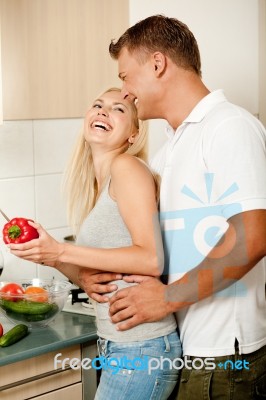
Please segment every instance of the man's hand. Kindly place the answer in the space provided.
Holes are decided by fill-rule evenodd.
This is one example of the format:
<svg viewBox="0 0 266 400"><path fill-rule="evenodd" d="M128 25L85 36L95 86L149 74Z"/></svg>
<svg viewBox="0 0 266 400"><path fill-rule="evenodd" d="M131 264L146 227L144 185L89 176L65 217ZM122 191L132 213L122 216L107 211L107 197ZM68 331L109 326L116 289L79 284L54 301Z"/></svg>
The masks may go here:
<svg viewBox="0 0 266 400"><path fill-rule="evenodd" d="M137 276L131 276L123 279L132 282L140 282L140 284L132 287L120 290L110 298L110 315L113 323L119 323L116 328L120 331L127 330L140 324L146 322L152 322L160 320L171 313L171 312L165 299L165 291L167 286L163 284L156 278L144 276L143 277Z"/></svg>
<svg viewBox="0 0 266 400"><path fill-rule="evenodd" d="M109 298L108 296L104 296L104 294L113 292L117 290L117 285L107 283L112 281L122 279L122 274L113 273L105 272L104 273L100 272L93 272L85 268L80 268L78 277L82 287L90 298L100 303L108 302Z"/></svg>

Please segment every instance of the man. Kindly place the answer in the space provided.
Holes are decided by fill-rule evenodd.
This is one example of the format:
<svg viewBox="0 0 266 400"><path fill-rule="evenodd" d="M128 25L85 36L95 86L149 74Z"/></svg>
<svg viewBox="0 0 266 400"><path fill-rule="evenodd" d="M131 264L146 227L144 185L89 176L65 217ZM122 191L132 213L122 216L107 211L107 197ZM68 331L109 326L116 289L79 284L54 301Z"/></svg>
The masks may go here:
<svg viewBox="0 0 266 400"><path fill-rule="evenodd" d="M175 19L157 15L147 18L128 29L116 43L112 42L109 49L112 57L118 60L119 76L123 83L122 94L136 102L139 118L143 120L158 118L166 119L169 124L167 131L169 139L153 160L152 167L161 176L160 213L165 249L167 285L156 279L143 276L123 277L127 280L141 284L117 292L110 300L110 315L119 330L125 330L144 322L159 320L170 313L176 312L186 364L182 371L178 399L252 399L266 396L266 316L265 293L266 217L266 135L265 130L258 120L246 111L228 102L222 91L210 92L202 82L200 57L196 40L186 25ZM114 278L114 274L101 274L88 277L82 274L89 295L98 301L106 301L104 294L115 289L115 285L107 284ZM215 361L215 369L207 367L207 357Z"/></svg>

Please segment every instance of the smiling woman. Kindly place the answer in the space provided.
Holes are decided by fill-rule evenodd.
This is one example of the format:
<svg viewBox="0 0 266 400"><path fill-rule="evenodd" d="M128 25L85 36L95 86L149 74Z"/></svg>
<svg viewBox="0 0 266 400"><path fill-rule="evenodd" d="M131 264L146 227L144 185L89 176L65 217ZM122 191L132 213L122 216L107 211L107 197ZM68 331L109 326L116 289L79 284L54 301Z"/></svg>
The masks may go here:
<svg viewBox="0 0 266 400"><path fill-rule="evenodd" d="M104 183L104 179L96 185L96 175L93 166L93 151L98 152L101 148L107 150L114 147L113 151L116 155L124 152L139 158L146 162L147 158L147 131L146 124L138 120L137 115L137 111L133 103L122 98L120 89L116 88L110 88L93 102L91 107L87 112L84 121L84 126L70 160L65 177L65 185L68 201L68 215L70 223L73 228L74 232L78 231L81 224L92 208L101 190L100 186ZM118 136L122 134L122 139Z"/></svg>
<svg viewBox="0 0 266 400"><path fill-rule="evenodd" d="M108 148L113 151L117 151L119 153L124 152L129 146L133 144L137 136L139 135L138 128L133 122L132 112L133 108L127 100L122 99L120 91L116 91L112 90L105 93L98 99L94 102L92 108L87 113L84 126L84 136L87 143L89 144L93 152L97 142L99 146L99 140L105 148ZM100 136L100 132L108 132L108 135L104 134Z"/></svg>
<svg viewBox="0 0 266 400"><path fill-rule="evenodd" d="M78 284L79 267L85 267L89 277L101 271L106 271L115 288L122 289L132 285L122 280L122 274L138 274L159 277L163 270L164 260L157 206L157 184L151 171L145 162L146 132L138 121L135 103L122 96L120 89L112 88L99 95L89 109L84 120L84 129L79 138L66 175L66 185L69 197L69 213L77 233L76 245L56 242L39 224L30 223L39 232L39 239L20 245L10 245L12 253L31 261L42 260L45 264L56 268ZM114 358L120 360L129 359L132 363L120 369L116 375L110 370L103 369L95 399L120 398L147 400L166 400L172 391L178 379L179 373L178 369L172 369L169 363L152 371L142 370L132 361L136 358L147 361L167 354L167 359L172 361L181 355L181 345L176 330L176 322L174 316L170 314L158 322L144 323L127 331L119 331L111 321L109 314L108 295L107 302L94 302L96 317L99 355L108 361Z"/></svg>

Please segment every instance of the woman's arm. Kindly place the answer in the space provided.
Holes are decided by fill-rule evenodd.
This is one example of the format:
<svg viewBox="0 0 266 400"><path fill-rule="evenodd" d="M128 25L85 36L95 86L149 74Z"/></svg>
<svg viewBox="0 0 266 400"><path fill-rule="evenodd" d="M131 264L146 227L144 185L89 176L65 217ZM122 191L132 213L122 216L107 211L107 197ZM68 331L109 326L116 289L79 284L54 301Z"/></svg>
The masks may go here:
<svg viewBox="0 0 266 400"><path fill-rule="evenodd" d="M11 252L17 256L37 262L43 262L48 265L56 264L61 266L64 273L62 264L71 264L99 270L130 274L141 274L159 276L163 268L163 252L157 208L155 183L152 174L146 165L138 159L126 154L117 157L114 161L111 168L111 179L110 194L118 204L119 210L132 238L132 246L117 248L104 249L98 248L82 247L65 243L58 243L38 225L40 237L30 242L19 245L10 245Z"/></svg>
<svg viewBox="0 0 266 400"><path fill-rule="evenodd" d="M65 262L76 263L81 266L99 269L103 271L108 271L124 273L131 273L148 274L154 276L159 276L162 271L162 266L163 254L155 193L156 189L153 177L147 166L136 158L128 155L120 155L114 161L111 168L111 179L110 194L117 203L121 215L128 229L132 239L132 246L108 249L77 247L74 250L70 244L64 244L61 248L60 261Z"/></svg>
<svg viewBox="0 0 266 400"><path fill-rule="evenodd" d="M72 282L81 288L84 289L81 277L82 277L82 267L80 267L76 265L59 263L55 266L56 269L64 275ZM99 271L91 269L86 268L87 278L88 282L92 275L97 274Z"/></svg>

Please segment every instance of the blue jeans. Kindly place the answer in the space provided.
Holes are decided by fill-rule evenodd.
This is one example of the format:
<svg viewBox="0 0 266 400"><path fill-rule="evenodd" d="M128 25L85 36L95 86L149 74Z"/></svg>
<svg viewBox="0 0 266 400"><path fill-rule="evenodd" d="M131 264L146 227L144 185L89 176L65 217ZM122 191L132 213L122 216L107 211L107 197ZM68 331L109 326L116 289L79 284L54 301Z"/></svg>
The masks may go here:
<svg viewBox="0 0 266 400"><path fill-rule="evenodd" d="M96 393L95 400L105 400L109 399L122 400L163 400L168 398L175 386L179 378L180 364L178 360L175 361L173 366L173 360L181 357L181 344L176 331L168 335L150 340L139 342L121 343L117 343L102 339L98 339L98 343L99 357L101 366L101 379Z"/></svg>

